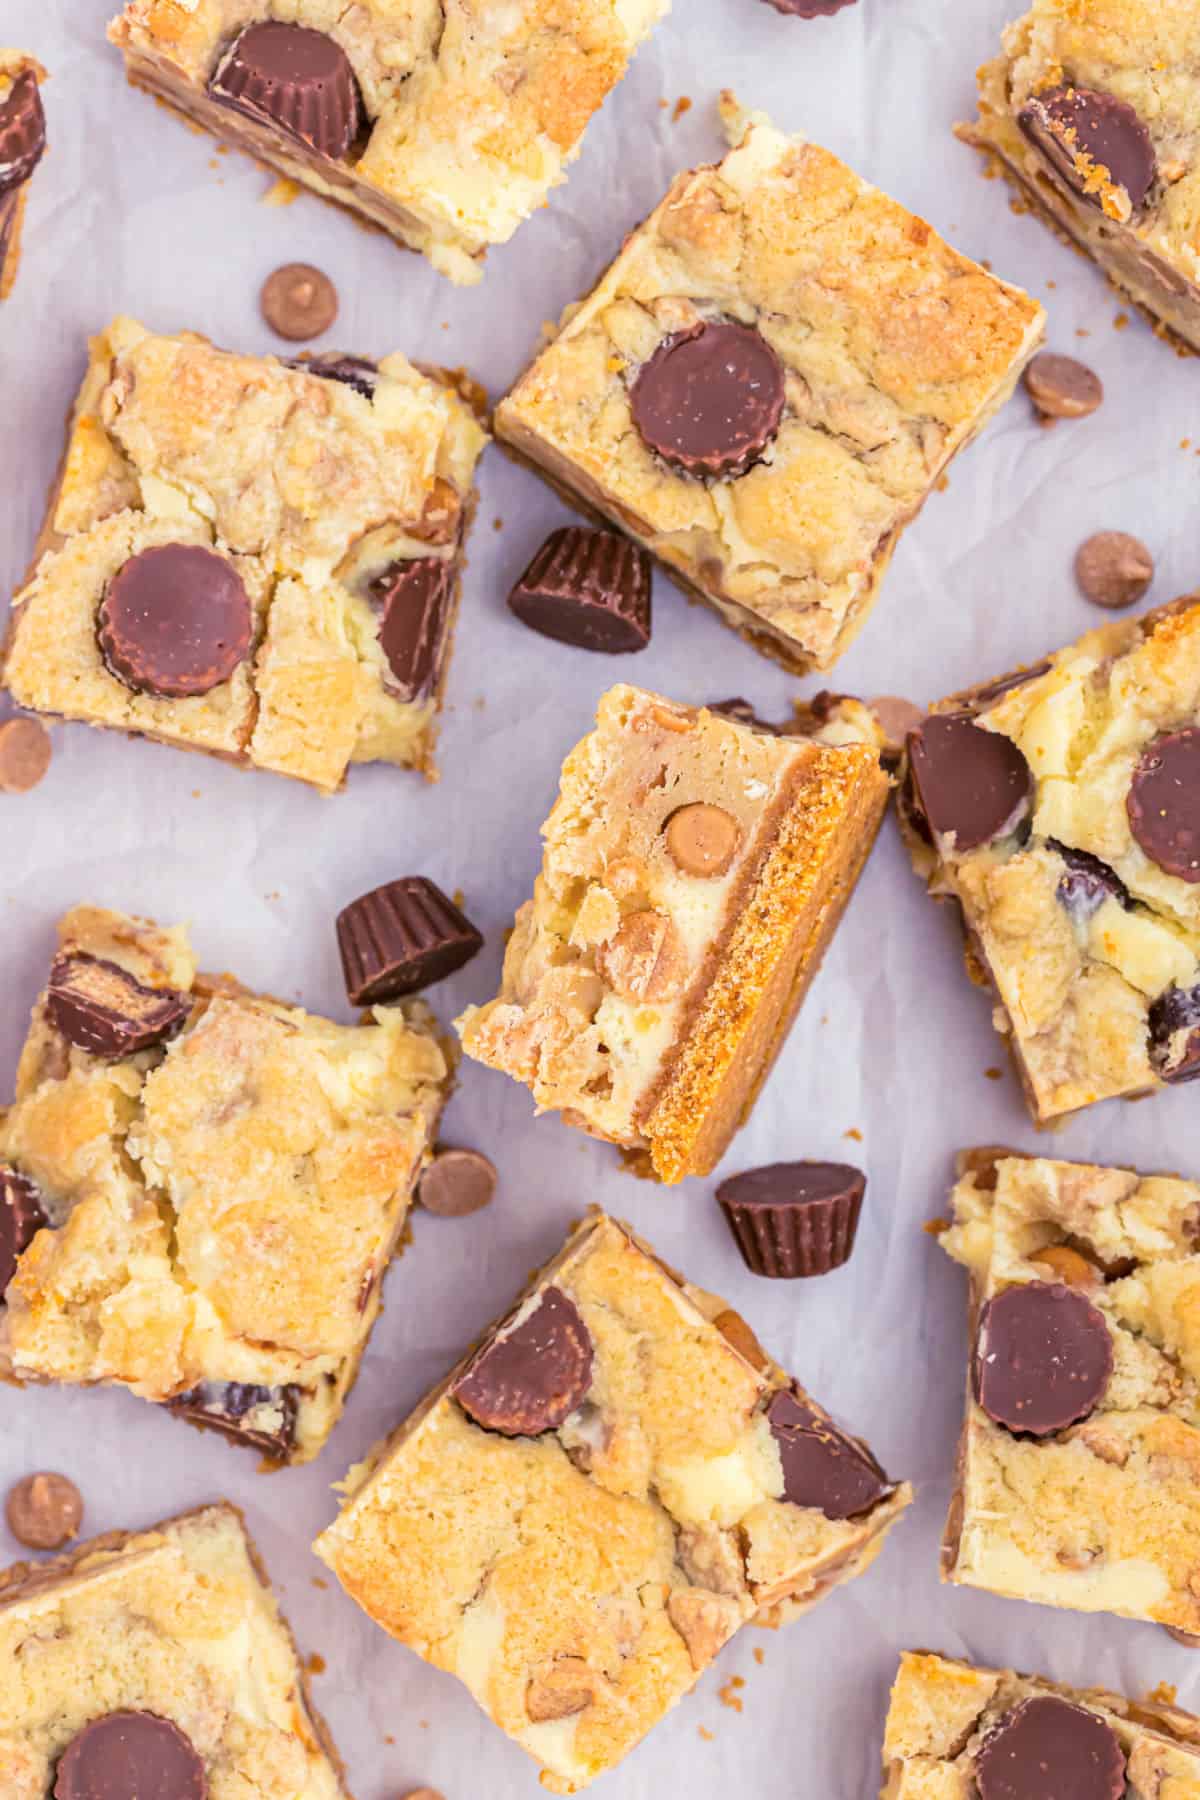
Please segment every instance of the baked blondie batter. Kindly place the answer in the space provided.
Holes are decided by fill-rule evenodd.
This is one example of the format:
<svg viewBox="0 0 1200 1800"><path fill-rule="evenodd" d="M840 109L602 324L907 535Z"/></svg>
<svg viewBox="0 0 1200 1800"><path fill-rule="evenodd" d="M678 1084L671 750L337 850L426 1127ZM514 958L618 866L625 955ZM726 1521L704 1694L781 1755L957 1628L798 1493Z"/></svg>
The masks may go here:
<svg viewBox="0 0 1200 1800"><path fill-rule="evenodd" d="M1192 1636L1200 1635L1200 1185L1179 1179L987 1150L964 1153L952 1197L954 1222L938 1240L970 1275L971 1373L955 1495L945 1533L942 1573L953 1582L1050 1605L1154 1621Z"/></svg>
<svg viewBox="0 0 1200 1800"><path fill-rule="evenodd" d="M119 1796L180 1800L349 1800L335 1751L310 1700L305 1672L252 1544L234 1507L217 1503L138 1533L111 1533L52 1561L16 1566L0 1574L0 1792L9 1800L118 1800Z"/></svg>
<svg viewBox="0 0 1200 1800"><path fill-rule="evenodd" d="M473 471L486 436L449 382L420 372L397 353L380 361L330 354L293 364L221 351L194 334L157 337L127 318L95 339L33 571L14 603L3 679L21 706L208 752L335 791L353 762L379 761L428 770L458 604L465 533L474 507Z"/></svg>
<svg viewBox="0 0 1200 1800"><path fill-rule="evenodd" d="M506 951L500 995L456 1021L466 1053L528 1085L539 1110L558 1110L567 1122L622 1147L644 1171L668 1183L711 1169L751 1107L850 896L882 818L890 784L880 765L877 730L871 742L842 742L866 710L852 701L849 714L835 706L813 738L783 737L743 727L717 711L690 709L622 684L602 697L594 730L565 759L557 802L542 831L547 847L532 899L521 907Z"/></svg>
<svg viewBox="0 0 1200 1800"><path fill-rule="evenodd" d="M347 1480L344 1510L315 1546L350 1594L377 1623L437 1666L457 1674L494 1721L543 1765L542 1785L569 1794L616 1764L692 1686L726 1641L749 1619L774 1624L805 1610L867 1567L911 1497L761 1350L744 1319L667 1268L628 1228L593 1210L506 1318Z"/></svg>
<svg viewBox="0 0 1200 1800"><path fill-rule="evenodd" d="M624 75L634 50L668 8L669 0L405 0L184 0L129 0L108 33L125 57L129 78L204 128L382 229L460 284L479 281L487 246L506 242L563 179L592 116Z"/></svg>
<svg viewBox="0 0 1200 1800"><path fill-rule="evenodd" d="M1141 308L1160 332L1192 351L1200 349L1200 161L1196 128L1195 71L1200 52L1200 7L1190 0L1164 5L1151 0L1036 0L1027 14L1005 30L1002 53L979 71L980 105L978 122L959 127L959 135L997 160L1005 176L1047 221L1094 260L1114 285Z"/></svg>
<svg viewBox="0 0 1200 1800"><path fill-rule="evenodd" d="M660 559L672 576L766 654L797 671L831 666L869 612L896 540L957 452L1004 401L1043 334L1044 314L1036 301L958 254L930 228L818 146L780 133L759 114L746 117L728 95L722 106L733 148L721 163L682 174L583 303L567 310L558 332L496 411L496 435L575 501L615 523Z"/></svg>
<svg viewBox="0 0 1200 1800"><path fill-rule="evenodd" d="M971 976L995 989L997 1029L1006 1034L1035 1120L1043 1122L1105 1098L1140 1094L1200 1075L1200 599L1191 596L1133 619L1104 625L1034 667L942 702L910 739L900 812L915 866L935 896L955 899L962 910Z"/></svg>
<svg viewBox="0 0 1200 1800"><path fill-rule="evenodd" d="M1098 1688L1074 1689L1039 1676L977 1667L929 1653L905 1652L892 1692L885 1731L883 1800L1055 1800L1084 1795L1093 1800L1186 1800L1200 1791L1200 1718L1154 1698L1137 1701Z"/></svg>
<svg viewBox="0 0 1200 1800"><path fill-rule="evenodd" d="M46 125L39 84L46 79L46 70L34 59L19 50L0 48L0 302L9 296L19 267L23 223L31 178L46 152Z"/></svg>
<svg viewBox="0 0 1200 1800"><path fill-rule="evenodd" d="M114 1383L292 1463L315 1457L336 1422L379 1310L381 1286L450 1083L433 1016L418 1001L378 1008L359 1026L344 1027L241 988L232 978L199 975L183 930L81 906L60 922L56 955L20 1061L15 1102L0 1119L0 1372L24 1380L77 1384Z"/></svg>

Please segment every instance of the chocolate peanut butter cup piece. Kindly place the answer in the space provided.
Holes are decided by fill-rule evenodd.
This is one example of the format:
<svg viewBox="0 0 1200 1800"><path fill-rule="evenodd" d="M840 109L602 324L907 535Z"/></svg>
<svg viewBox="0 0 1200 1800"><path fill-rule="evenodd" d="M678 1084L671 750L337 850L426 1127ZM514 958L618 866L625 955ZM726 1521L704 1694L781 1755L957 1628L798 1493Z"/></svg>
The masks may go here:
<svg viewBox="0 0 1200 1800"><path fill-rule="evenodd" d="M1113 1344L1103 1315L1079 1290L1058 1282L1038 1282L1012 1285L987 1302L980 1319L973 1368L974 1395L989 1418L1009 1430L1043 1438L1089 1417L1106 1391L1113 1367Z"/></svg>
<svg viewBox="0 0 1200 1800"><path fill-rule="evenodd" d="M980 1800L1120 1800L1126 1789L1126 1758L1111 1726L1094 1712L1057 1696L1040 1695L1024 1700L1004 1715L988 1734L978 1750L974 1772Z"/></svg>
<svg viewBox="0 0 1200 1800"><path fill-rule="evenodd" d="M1057 885L1056 894L1059 903L1076 918L1088 920L1107 899L1116 899L1124 909L1131 910L1133 903L1128 890L1112 868L1101 859L1088 852L1074 849L1052 838L1047 840L1047 848L1057 853L1065 865L1065 870Z"/></svg>
<svg viewBox="0 0 1200 1800"><path fill-rule="evenodd" d="M15 1274L19 1258L29 1246L38 1230L48 1225L48 1218L42 1206L39 1191L32 1179L4 1164L0 1169L0 1300Z"/></svg>
<svg viewBox="0 0 1200 1800"><path fill-rule="evenodd" d="M97 639L104 660L112 675L133 691L170 699L204 695L230 678L249 653L253 634L253 609L239 574L226 558L200 546L169 544L142 551L125 563L110 582L99 609Z"/></svg>
<svg viewBox="0 0 1200 1800"><path fill-rule="evenodd" d="M316 355L282 359L284 366L322 379L333 380L349 386L369 400L373 398L379 379L379 366L370 359L349 354L329 352Z"/></svg>
<svg viewBox="0 0 1200 1800"><path fill-rule="evenodd" d="M767 1407L767 1422L780 1453L784 1482L784 1499L794 1504L819 1510L833 1521L862 1515L893 1491L894 1485L867 1450L837 1427L796 1388L778 1390Z"/></svg>
<svg viewBox="0 0 1200 1800"><path fill-rule="evenodd" d="M0 102L0 194L19 187L33 174L46 149L46 124L38 81L32 70L25 69L16 76L6 96Z"/></svg>
<svg viewBox="0 0 1200 1800"><path fill-rule="evenodd" d="M780 13L809 19L831 15L854 3L854 0L767 0Z"/></svg>
<svg viewBox="0 0 1200 1800"><path fill-rule="evenodd" d="M379 613L379 638L396 696L407 703L429 697L437 689L447 645L447 628L453 589L454 565L438 557L400 559L370 584L370 596Z"/></svg>
<svg viewBox="0 0 1200 1800"><path fill-rule="evenodd" d="M750 702L740 695L717 701L707 702L708 710L727 718L733 722L746 728L768 733L772 735L780 735L779 728L761 719L755 712Z"/></svg>
<svg viewBox="0 0 1200 1800"><path fill-rule="evenodd" d="M1148 132L1132 106L1109 92L1066 84L1047 89L1031 98L1018 112L1017 121L1024 134L1061 178L1091 204L1102 206L1105 170L1111 184L1125 188L1133 212L1142 206L1157 176L1156 157Z"/></svg>
<svg viewBox="0 0 1200 1800"><path fill-rule="evenodd" d="M727 321L711 321L665 338L642 368L629 391L633 421L645 445L678 471L697 477L729 477L743 474L764 453L779 429L785 402L784 373L777 354L754 327Z"/></svg>
<svg viewBox="0 0 1200 1800"><path fill-rule="evenodd" d="M167 1402L170 1411L195 1423L207 1425L240 1442L249 1443L277 1457L286 1455L294 1445L298 1406L302 1390L293 1384L278 1387L208 1380ZM252 1414L268 1407L279 1415L278 1423L269 1429L251 1422Z"/></svg>
<svg viewBox="0 0 1200 1800"><path fill-rule="evenodd" d="M481 1349L452 1391L465 1412L479 1425L507 1436L536 1436L556 1428L583 1403L592 1383L593 1346L585 1324L573 1301L557 1287L547 1287L534 1310L513 1327L500 1333Z"/></svg>
<svg viewBox="0 0 1200 1800"><path fill-rule="evenodd" d="M1148 1015L1150 1061L1162 1080L1168 1084L1181 1084L1200 1077L1200 985L1185 989L1172 985L1152 1002Z"/></svg>
<svg viewBox="0 0 1200 1800"><path fill-rule="evenodd" d="M717 1189L717 1197L746 1266L757 1274L779 1279L822 1275L845 1263L852 1253L866 1184L864 1173L850 1165L817 1161L797 1161L764 1166L724 1180Z"/></svg>
<svg viewBox="0 0 1200 1800"><path fill-rule="evenodd" d="M146 987L114 962L79 952L58 955L52 966L45 1003L47 1017L53 1028L72 1044L102 1059L122 1058L156 1046L176 1034L187 1019L193 1002L188 994L169 988Z"/></svg>
<svg viewBox="0 0 1200 1800"><path fill-rule="evenodd" d="M920 811L931 830L943 839L953 838L952 850L963 853L1013 832L1029 808L1034 789L1033 775L1020 749L1003 734L985 730L965 714L938 714L926 719L908 739L909 766Z"/></svg>
<svg viewBox="0 0 1200 1800"><path fill-rule="evenodd" d="M650 558L643 549L616 533L573 526L558 529L549 536L509 594L508 607L523 624L542 635L581 649L613 654L642 651L650 642L652 574Z"/></svg>
<svg viewBox="0 0 1200 1800"><path fill-rule="evenodd" d="M253 119L274 125L331 159L344 158L361 130L363 111L358 84L346 52L325 33L289 23L270 21L252 25L240 34L220 60L209 84L214 98Z"/></svg>
<svg viewBox="0 0 1200 1800"><path fill-rule="evenodd" d="M355 1006L367 1006L414 993L450 975L471 959L482 947L483 938L467 917L434 883L423 877L406 877L387 883L357 898L338 915L336 927L348 998Z"/></svg>
<svg viewBox="0 0 1200 1800"><path fill-rule="evenodd" d="M1145 748L1135 769L1127 797L1127 814L1132 834L1148 858L1165 872L1193 884L1200 882L1200 729L1193 727L1158 736Z"/></svg>
<svg viewBox="0 0 1200 1800"><path fill-rule="evenodd" d="M58 1761L54 1790L55 1800L207 1800L209 1785L203 1762L191 1741L173 1722L148 1712L122 1709L95 1719L75 1735Z"/></svg>

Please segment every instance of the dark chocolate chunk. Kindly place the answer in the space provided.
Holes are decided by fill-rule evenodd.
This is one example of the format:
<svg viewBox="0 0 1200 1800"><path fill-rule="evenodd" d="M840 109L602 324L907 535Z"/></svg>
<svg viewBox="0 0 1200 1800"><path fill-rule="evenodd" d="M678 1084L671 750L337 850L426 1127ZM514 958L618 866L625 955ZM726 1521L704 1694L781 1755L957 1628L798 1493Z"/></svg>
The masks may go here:
<svg viewBox="0 0 1200 1800"><path fill-rule="evenodd" d="M353 901L337 916L336 929L348 997L355 1006L367 1006L414 993L450 975L471 959L481 948L484 940L472 923L434 883L423 877L406 877L384 884Z"/></svg>
<svg viewBox="0 0 1200 1800"><path fill-rule="evenodd" d="M780 1453L784 1482L784 1499L794 1504L819 1510L829 1519L838 1520L862 1515L891 1493L894 1486L867 1449L842 1431L796 1387L777 1391L767 1409L767 1421Z"/></svg>
<svg viewBox="0 0 1200 1800"><path fill-rule="evenodd" d="M746 1265L757 1274L779 1278L809 1277L823 1274L845 1263L852 1253L866 1184L865 1175L851 1165L814 1161L799 1161L762 1166L721 1182L716 1195Z"/></svg>
<svg viewBox="0 0 1200 1800"><path fill-rule="evenodd" d="M555 1429L584 1402L591 1385L594 1349L585 1324L573 1301L557 1287L546 1288L533 1311L512 1327L504 1329L482 1347L452 1390L460 1405L477 1424L508 1436L534 1436Z"/></svg>
<svg viewBox="0 0 1200 1800"><path fill-rule="evenodd" d="M774 350L754 327L726 321L707 322L665 338L639 372L629 393L633 421L645 444L673 468L695 477L730 477L745 473L763 454L779 430L785 403L784 371Z"/></svg>
<svg viewBox="0 0 1200 1800"><path fill-rule="evenodd" d="M1146 855L1165 872L1193 884L1200 882L1200 728L1191 727L1156 737L1143 752L1134 771L1126 803L1131 832Z"/></svg>
<svg viewBox="0 0 1200 1800"><path fill-rule="evenodd" d="M323 32L288 23L270 21L252 25L241 33L221 58L209 84L213 98L261 123L276 126L330 159L344 158L362 129L363 111L357 80L345 51Z"/></svg>
<svg viewBox="0 0 1200 1800"><path fill-rule="evenodd" d="M985 1304L980 1320L973 1367L974 1393L983 1410L998 1424L1014 1432L1044 1437L1087 1418L1105 1394L1113 1367L1113 1345L1103 1314L1079 1291L1061 1283L1030 1282L1006 1288Z"/></svg>
<svg viewBox="0 0 1200 1800"><path fill-rule="evenodd" d="M8 93L0 103L0 194L16 189L29 179L43 156L46 146L46 125L38 81L32 69L24 69L16 76Z"/></svg>
<svg viewBox="0 0 1200 1800"><path fill-rule="evenodd" d="M642 651L651 640L651 560L645 551L617 533L572 526L558 529L548 537L510 593L507 605L522 623L543 635L578 648L610 654Z"/></svg>
<svg viewBox="0 0 1200 1800"><path fill-rule="evenodd" d="M848 6L854 4L854 0L768 0L775 10L783 14L810 19L818 17L830 16Z"/></svg>
<svg viewBox="0 0 1200 1800"><path fill-rule="evenodd" d="M1065 872L1059 881L1056 892L1058 902L1077 918L1089 919L1107 899L1116 899L1126 911L1132 909L1133 901L1125 885L1107 863L1090 853L1067 846L1055 839L1047 839L1047 848L1055 852L1065 864Z"/></svg>
<svg viewBox="0 0 1200 1800"><path fill-rule="evenodd" d="M1034 790L1033 775L1020 749L1004 734L983 729L966 714L937 714L927 718L908 740L909 765L919 808L931 830L941 838L953 838L951 848L960 854L1013 832L1028 811Z"/></svg>
<svg viewBox="0 0 1200 1800"><path fill-rule="evenodd" d="M191 1011L192 997L175 989L146 987L116 963L80 952L58 954L52 966L45 1002L48 1021L70 1043L100 1058L124 1058L164 1042L180 1030Z"/></svg>
<svg viewBox="0 0 1200 1800"><path fill-rule="evenodd" d="M233 1383L209 1380L167 1402L171 1411L196 1423L206 1424L236 1440L253 1445L275 1456L285 1456L294 1445L297 1414L302 1390L294 1384L271 1388L255 1384ZM268 1430L246 1422L248 1415L267 1406L280 1413L280 1424Z"/></svg>
<svg viewBox="0 0 1200 1800"><path fill-rule="evenodd" d="M0 1165L0 1300L14 1276L19 1258L29 1246L38 1230L47 1226L49 1222L41 1203L39 1191L31 1179L7 1165Z"/></svg>
<svg viewBox="0 0 1200 1800"><path fill-rule="evenodd" d="M316 355L282 359L286 367L324 379L334 380L349 386L368 399L372 399L379 381L379 366L369 359L348 354L328 352Z"/></svg>
<svg viewBox="0 0 1200 1800"><path fill-rule="evenodd" d="M1104 170L1113 184L1125 188L1133 212L1141 207L1156 179L1156 158L1149 134L1132 106L1111 93L1065 84L1044 91L1028 100L1016 115L1020 128L1061 178L1091 204L1102 206L1103 187L1096 171Z"/></svg>
<svg viewBox="0 0 1200 1800"><path fill-rule="evenodd" d="M72 1739L58 1761L54 1790L55 1800L207 1800L209 1786L204 1764L190 1740L174 1723L149 1712L126 1710L112 1712L90 1722Z"/></svg>
<svg viewBox="0 0 1200 1800"><path fill-rule="evenodd" d="M370 584L370 595L379 612L379 637L397 697L407 702L428 697L436 691L445 658L455 565L437 557L398 560Z"/></svg>
<svg viewBox="0 0 1200 1800"><path fill-rule="evenodd" d="M1024 1700L1004 1715L988 1734L978 1750L974 1772L980 1800L1120 1800L1126 1789L1126 1760L1119 1741L1109 1724L1094 1712L1054 1695L1039 1695Z"/></svg>
<svg viewBox="0 0 1200 1800"><path fill-rule="evenodd" d="M1152 1002L1148 1015L1150 1061L1160 1076L1167 1084L1180 1084L1200 1077L1200 986L1184 989L1172 985Z"/></svg>
<svg viewBox="0 0 1200 1800"><path fill-rule="evenodd" d="M99 610L97 640L106 665L115 678L134 691L169 698L183 698L204 695L230 678L249 653L253 635L253 610L241 577L228 559L201 546L170 544L142 551L126 562L109 583Z"/></svg>

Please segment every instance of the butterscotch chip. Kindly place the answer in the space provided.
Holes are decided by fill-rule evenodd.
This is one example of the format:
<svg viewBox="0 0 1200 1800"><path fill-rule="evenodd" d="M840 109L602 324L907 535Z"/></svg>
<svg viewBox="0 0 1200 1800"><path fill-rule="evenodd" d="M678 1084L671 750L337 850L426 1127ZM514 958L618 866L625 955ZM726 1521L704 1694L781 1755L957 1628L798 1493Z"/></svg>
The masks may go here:
<svg viewBox="0 0 1200 1800"><path fill-rule="evenodd" d="M584 1659L568 1656L556 1660L531 1679L526 1692L526 1711L531 1722L541 1722L574 1716L591 1704L596 1684L596 1677Z"/></svg>
<svg viewBox="0 0 1200 1800"><path fill-rule="evenodd" d="M27 718L14 718L0 725L0 792L23 793L35 787L46 774L51 759L52 747L48 732L38 720Z"/></svg>
<svg viewBox="0 0 1200 1800"><path fill-rule="evenodd" d="M1077 582L1085 597L1101 607L1114 610L1133 604L1146 593L1154 577L1154 561L1147 547L1133 535L1117 531L1103 531L1088 538L1078 549L1074 565Z"/></svg>
<svg viewBox="0 0 1200 1800"><path fill-rule="evenodd" d="M1090 368L1073 358L1047 351L1039 353L1031 360L1024 374L1025 385L1037 411L1045 419L1076 418L1090 415L1101 405L1104 395L1101 381Z"/></svg>
<svg viewBox="0 0 1200 1800"><path fill-rule="evenodd" d="M719 877L727 872L740 844L741 830L737 820L723 808L702 801L681 807L667 819L665 838L668 854L682 873L697 877Z"/></svg>
<svg viewBox="0 0 1200 1800"><path fill-rule="evenodd" d="M261 291L260 306L266 322L276 334L291 341L301 341L317 337L329 329L337 317L339 305L337 291L332 281L315 266L296 263L279 267L267 279Z"/></svg>
<svg viewBox="0 0 1200 1800"><path fill-rule="evenodd" d="M649 909L628 915L612 941L604 946L598 958L599 971L618 995L627 1000L652 1003L675 997L683 987L686 971L686 954L682 940L670 919L656 911Z"/></svg>
<svg viewBox="0 0 1200 1800"><path fill-rule="evenodd" d="M83 1513L83 1502L78 1488L65 1476L52 1472L39 1472L24 1478L13 1486L7 1497L5 1511L9 1529L18 1542L31 1549L51 1550L60 1548L78 1535Z"/></svg>
<svg viewBox="0 0 1200 1800"><path fill-rule="evenodd" d="M1055 1278L1070 1287L1085 1289L1100 1285L1101 1277L1099 1270L1080 1253L1067 1245L1051 1245L1031 1256L1030 1260L1052 1272Z"/></svg>

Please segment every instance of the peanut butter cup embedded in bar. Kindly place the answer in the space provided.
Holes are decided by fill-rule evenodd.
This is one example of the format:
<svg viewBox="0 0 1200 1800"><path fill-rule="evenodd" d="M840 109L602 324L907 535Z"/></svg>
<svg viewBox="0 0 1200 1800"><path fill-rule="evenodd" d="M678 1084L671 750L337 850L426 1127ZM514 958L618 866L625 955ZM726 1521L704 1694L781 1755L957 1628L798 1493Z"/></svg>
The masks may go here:
<svg viewBox="0 0 1200 1800"><path fill-rule="evenodd" d="M46 998L46 1012L49 1022L72 1044L100 1058L118 1059L152 1048L180 1031L192 1007L191 996L172 990L145 986L117 963L80 952L57 957L52 968Z"/></svg>
<svg viewBox="0 0 1200 1800"><path fill-rule="evenodd" d="M327 34L291 23L268 21L250 26L236 38L218 62L210 81L210 93L219 101L300 139L325 158L344 158L360 129L361 101L354 71L345 50Z"/></svg>
<svg viewBox="0 0 1200 1800"><path fill-rule="evenodd" d="M651 562L644 550L618 534L568 526L555 531L541 547L509 595L508 606L521 622L541 634L582 649L610 653L634 652L645 648L651 639Z"/></svg>
<svg viewBox="0 0 1200 1800"><path fill-rule="evenodd" d="M629 392L633 423L647 447L675 469L696 477L722 478L745 473L762 455L778 432L784 409L785 381L782 363L765 338L753 328L727 320L713 320L664 339L638 373Z"/></svg>
<svg viewBox="0 0 1200 1800"><path fill-rule="evenodd" d="M0 1302L17 1268L19 1259L37 1232L48 1224L38 1188L32 1179L9 1166L0 1167Z"/></svg>
<svg viewBox="0 0 1200 1800"><path fill-rule="evenodd" d="M170 1720L147 1711L118 1710L92 1720L69 1743L57 1763L55 1800L113 1800L120 1794L178 1800L208 1800L209 1784L202 1760L190 1738Z"/></svg>
<svg viewBox="0 0 1200 1800"><path fill-rule="evenodd" d="M353 1005L366 1006L416 992L450 975L472 958L483 945L483 938L467 918L435 884L423 877L406 877L387 883L359 897L337 916L337 935L348 997Z"/></svg>
<svg viewBox="0 0 1200 1800"><path fill-rule="evenodd" d="M205 694L228 680L250 651L254 626L252 607L246 589L231 561L199 546L172 544L144 551L122 566L109 584L98 613L98 641L106 663L115 676L136 692L179 698Z"/></svg>
<svg viewBox="0 0 1200 1800"><path fill-rule="evenodd" d="M301 1391L298 1385L270 1388L254 1384L208 1380L170 1402L170 1411L194 1423L206 1425L230 1437L262 1449L276 1458L285 1458L294 1447L297 1414Z"/></svg>
<svg viewBox="0 0 1200 1800"><path fill-rule="evenodd" d="M396 561L371 583L371 599L379 614L379 639L389 672L384 682L405 702L426 699L437 691L447 654L454 593L455 572L452 565L442 559L428 557Z"/></svg>
<svg viewBox="0 0 1200 1800"><path fill-rule="evenodd" d="M757 1274L780 1279L822 1275L845 1263L853 1250L867 1178L850 1164L800 1161L763 1166L726 1179L717 1189L717 1198L747 1267Z"/></svg>
<svg viewBox="0 0 1200 1800"><path fill-rule="evenodd" d="M20 257L22 230L30 182L46 151L47 135L40 86L47 73L34 59L19 51L0 49L0 302L7 298L15 281Z"/></svg>

